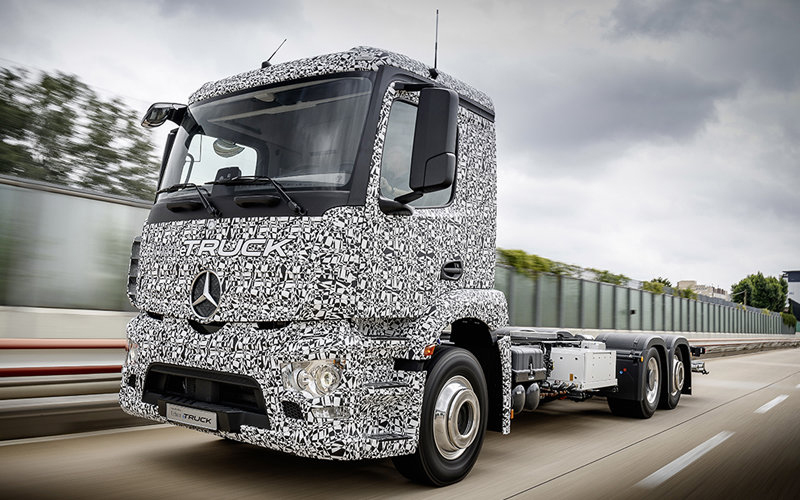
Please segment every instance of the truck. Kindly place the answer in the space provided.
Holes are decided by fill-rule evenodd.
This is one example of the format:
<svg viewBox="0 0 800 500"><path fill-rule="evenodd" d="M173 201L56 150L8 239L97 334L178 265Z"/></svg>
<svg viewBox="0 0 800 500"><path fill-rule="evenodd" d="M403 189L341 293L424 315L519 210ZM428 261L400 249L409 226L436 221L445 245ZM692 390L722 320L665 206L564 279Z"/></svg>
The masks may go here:
<svg viewBox="0 0 800 500"><path fill-rule="evenodd" d="M357 47L347 51L276 64L203 85L185 104L155 103L146 113L142 125L155 128L170 120L178 126L167 137L156 198L140 235L132 244L127 292L138 313L127 326L127 354L122 373L119 403L130 414L300 456L334 460L391 459L400 473L414 481L441 487L464 479L476 462L487 430L509 435L514 417L554 400L606 398L612 414L647 419L658 409L675 409L682 394L691 394L691 349L686 339L677 335L607 332L594 336L566 331L509 326L506 297L494 288L496 216L495 114L491 98L452 76L403 55L370 47Z"/></svg>

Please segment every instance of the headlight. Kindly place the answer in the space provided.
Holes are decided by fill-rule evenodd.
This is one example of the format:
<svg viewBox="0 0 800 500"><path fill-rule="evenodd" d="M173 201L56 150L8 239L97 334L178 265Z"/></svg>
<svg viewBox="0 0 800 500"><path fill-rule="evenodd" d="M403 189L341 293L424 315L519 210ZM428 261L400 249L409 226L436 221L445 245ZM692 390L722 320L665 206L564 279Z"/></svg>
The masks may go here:
<svg viewBox="0 0 800 500"><path fill-rule="evenodd" d="M127 352L125 364L126 366L130 366L135 362L138 357L139 353L139 347L138 343L127 340L126 350Z"/></svg>
<svg viewBox="0 0 800 500"><path fill-rule="evenodd" d="M319 360L296 362L283 365L282 370L284 388L306 393L314 398L332 393L341 385L342 377L343 361L338 359L329 359L325 360Z"/></svg>

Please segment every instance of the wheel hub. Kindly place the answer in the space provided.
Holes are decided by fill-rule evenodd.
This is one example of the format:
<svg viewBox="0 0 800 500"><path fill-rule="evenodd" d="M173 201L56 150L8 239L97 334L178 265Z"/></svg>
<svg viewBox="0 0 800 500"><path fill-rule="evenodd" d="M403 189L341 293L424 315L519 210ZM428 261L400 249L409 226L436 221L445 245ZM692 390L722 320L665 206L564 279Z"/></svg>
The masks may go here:
<svg viewBox="0 0 800 500"><path fill-rule="evenodd" d="M683 387L685 378L684 365L682 361L676 357L673 361L673 389L674 387L673 395L681 391Z"/></svg>
<svg viewBox="0 0 800 500"><path fill-rule="evenodd" d="M648 361L647 366L647 375L646 398L649 404L653 405L657 398L658 392L659 376L658 363L655 357L651 357Z"/></svg>
<svg viewBox="0 0 800 500"><path fill-rule="evenodd" d="M436 399L433 418L433 435L435 444L440 454L445 458L451 460L458 458L475 440L479 430L480 410L480 404L471 384L465 377L459 375L451 378L444 384Z"/></svg>

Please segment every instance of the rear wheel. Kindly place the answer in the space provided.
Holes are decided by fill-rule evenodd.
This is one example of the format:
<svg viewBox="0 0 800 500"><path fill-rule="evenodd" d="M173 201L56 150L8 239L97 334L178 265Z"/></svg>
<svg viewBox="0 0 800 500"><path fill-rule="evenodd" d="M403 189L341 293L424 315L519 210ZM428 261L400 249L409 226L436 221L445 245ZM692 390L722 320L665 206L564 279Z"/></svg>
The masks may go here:
<svg viewBox="0 0 800 500"><path fill-rule="evenodd" d="M673 409L677 406L680 399L685 380L685 364L682 349L676 348L670 368L669 373L669 390L662 392L659 403L659 409Z"/></svg>
<svg viewBox="0 0 800 500"><path fill-rule="evenodd" d="M447 348L437 352L429 364L421 417L419 441L416 454L392 458L396 468L409 479L442 487L459 481L468 474L478 457L486 430L488 409L488 399L486 383L480 364L472 354L461 348Z"/></svg>
<svg viewBox="0 0 800 500"><path fill-rule="evenodd" d="M651 417L654 413L659 403L661 392L661 377L662 371L660 359L657 350L651 347L643 356L644 372L640 382L643 396L641 400L627 400L608 397L609 408L614 415L646 419Z"/></svg>

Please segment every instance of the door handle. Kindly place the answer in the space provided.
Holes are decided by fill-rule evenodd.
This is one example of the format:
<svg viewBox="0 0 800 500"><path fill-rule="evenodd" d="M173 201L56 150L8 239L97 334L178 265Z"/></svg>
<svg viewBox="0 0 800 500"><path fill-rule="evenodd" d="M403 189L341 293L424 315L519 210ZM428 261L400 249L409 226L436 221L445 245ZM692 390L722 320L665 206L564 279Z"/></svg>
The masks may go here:
<svg viewBox="0 0 800 500"><path fill-rule="evenodd" d="M456 281L462 277L463 273L463 262L459 259L454 260L446 262L442 267L440 277L440 279L450 281Z"/></svg>

